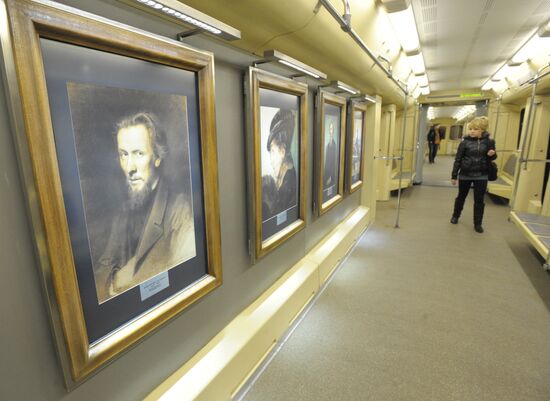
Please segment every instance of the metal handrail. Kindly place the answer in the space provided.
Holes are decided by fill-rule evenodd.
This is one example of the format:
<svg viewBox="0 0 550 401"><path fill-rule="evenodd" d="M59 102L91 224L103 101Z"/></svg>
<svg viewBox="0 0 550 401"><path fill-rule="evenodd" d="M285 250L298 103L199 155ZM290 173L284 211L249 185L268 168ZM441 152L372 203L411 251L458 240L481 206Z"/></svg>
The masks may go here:
<svg viewBox="0 0 550 401"><path fill-rule="evenodd" d="M521 162L519 163L536 162L541 162L550 163L550 159L524 159L519 161Z"/></svg>
<svg viewBox="0 0 550 401"><path fill-rule="evenodd" d="M502 95L498 97L498 104L496 112L495 126L494 129L494 138L493 138L496 144L496 139L498 132L497 128L498 126L500 114L500 109L502 101Z"/></svg>
<svg viewBox="0 0 550 401"><path fill-rule="evenodd" d="M401 141L400 165L399 170L398 196L397 213L395 228L399 228L400 209L401 197L401 189L403 170L403 151L406 131L407 113L407 101L408 93L405 89L404 105L403 116L403 123Z"/></svg>
<svg viewBox="0 0 550 401"><path fill-rule="evenodd" d="M540 73L546 68L550 67L550 63L539 69L534 77L527 82L533 85L532 88L529 111L524 133L523 143L521 148L519 157L516 163L519 163L520 170L523 162L523 169L526 170L527 168L527 160L529 159L524 159L525 152L525 148L527 141L527 137L533 137L530 134L530 126L532 121L535 103L536 90L539 80L550 73L549 71L541 76ZM521 175L519 171L514 177L514 181L513 192L510 200L511 204L515 205L515 198L517 194L519 177ZM527 154L528 156L530 149L530 143L529 148Z"/></svg>
<svg viewBox="0 0 550 401"><path fill-rule="evenodd" d="M408 93L407 89L402 86L401 82L393 77L391 70L386 69L386 68L374 54L366 44L352 28L351 25L351 14L347 20L343 18L329 0L320 0L319 3L323 5L331 15L340 25L343 30L350 35L355 42L362 48L378 67L382 69L388 78L389 78L401 89L407 98Z"/></svg>
<svg viewBox="0 0 550 401"><path fill-rule="evenodd" d="M387 160L401 160L404 158L401 156L374 156L374 159Z"/></svg>

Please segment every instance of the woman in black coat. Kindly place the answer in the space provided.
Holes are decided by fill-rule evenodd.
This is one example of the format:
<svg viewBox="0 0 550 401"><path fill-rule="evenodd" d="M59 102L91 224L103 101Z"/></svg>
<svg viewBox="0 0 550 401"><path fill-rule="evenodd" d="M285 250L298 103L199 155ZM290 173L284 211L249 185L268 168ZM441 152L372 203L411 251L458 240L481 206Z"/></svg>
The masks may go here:
<svg viewBox="0 0 550 401"><path fill-rule="evenodd" d="M456 185L458 180L459 192L454 204L454 209L451 221L452 224L457 224L470 188L473 184L474 190L474 228L476 232L483 233L482 223L484 210L484 196L487 188L488 178L488 162L496 159L495 142L490 137L486 130L488 126L488 118L483 116L474 118L468 125L468 136L464 137L458 148L453 167L452 174L452 184Z"/></svg>

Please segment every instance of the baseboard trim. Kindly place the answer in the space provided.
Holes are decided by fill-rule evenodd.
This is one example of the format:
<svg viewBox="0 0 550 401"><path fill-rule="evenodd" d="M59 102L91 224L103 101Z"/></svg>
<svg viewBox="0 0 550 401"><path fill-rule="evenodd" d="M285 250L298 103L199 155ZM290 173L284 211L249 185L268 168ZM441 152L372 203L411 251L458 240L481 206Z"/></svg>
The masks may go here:
<svg viewBox="0 0 550 401"><path fill-rule="evenodd" d="M367 207L360 206L326 236L307 254L221 331L202 349L147 396L144 401L161 400L228 401L234 396L272 350L294 321L313 298L369 224L369 211Z"/></svg>

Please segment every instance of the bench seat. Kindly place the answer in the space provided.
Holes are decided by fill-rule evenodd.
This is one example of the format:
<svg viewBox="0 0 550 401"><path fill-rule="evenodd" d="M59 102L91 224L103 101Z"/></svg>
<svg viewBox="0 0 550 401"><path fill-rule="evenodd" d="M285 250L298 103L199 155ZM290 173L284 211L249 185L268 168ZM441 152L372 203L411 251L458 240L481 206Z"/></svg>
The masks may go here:
<svg viewBox="0 0 550 401"><path fill-rule="evenodd" d="M545 260L544 268L548 269L548 264L550 244L550 216L543 216L536 214L522 212L510 211L510 219L520 230L528 240Z"/></svg>
<svg viewBox="0 0 550 401"><path fill-rule="evenodd" d="M517 159L516 154L512 154L505 163L503 168L499 170L499 175L496 181L489 182L488 184L487 191L491 194L493 194L510 200L512 193L514 179L515 167Z"/></svg>

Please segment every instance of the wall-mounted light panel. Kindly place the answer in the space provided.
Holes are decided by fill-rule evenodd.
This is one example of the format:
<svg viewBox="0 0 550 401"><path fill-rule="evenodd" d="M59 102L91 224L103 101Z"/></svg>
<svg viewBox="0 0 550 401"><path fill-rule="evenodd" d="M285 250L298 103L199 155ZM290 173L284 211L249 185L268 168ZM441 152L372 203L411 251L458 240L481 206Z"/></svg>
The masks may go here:
<svg viewBox="0 0 550 401"><path fill-rule="evenodd" d="M310 76L314 78L323 80L327 79L327 75L320 71L291 57L276 50L264 50L264 59L258 61L254 64L259 64L267 62L277 62L297 71L305 74Z"/></svg>
<svg viewBox="0 0 550 401"><path fill-rule="evenodd" d="M329 86L349 93L353 95L356 95L360 93L360 91L340 81L331 81Z"/></svg>
<svg viewBox="0 0 550 401"><path fill-rule="evenodd" d="M171 22L180 23L192 27L194 33L205 32L228 41L237 40L241 38L241 32L238 30L220 21L182 3L176 0L119 0L119 1L133 6L154 15L170 20Z"/></svg>

